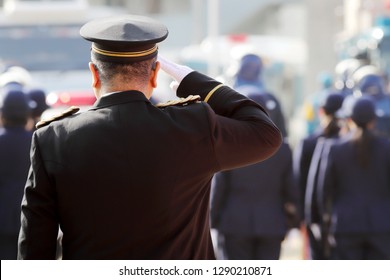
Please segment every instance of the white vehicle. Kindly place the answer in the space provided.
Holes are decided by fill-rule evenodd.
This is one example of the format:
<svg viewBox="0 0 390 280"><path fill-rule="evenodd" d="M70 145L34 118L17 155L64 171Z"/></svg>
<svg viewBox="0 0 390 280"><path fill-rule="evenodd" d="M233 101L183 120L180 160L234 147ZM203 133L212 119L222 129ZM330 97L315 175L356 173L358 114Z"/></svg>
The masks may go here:
<svg viewBox="0 0 390 280"><path fill-rule="evenodd" d="M107 8L101 9L89 7L86 0L46 0L42 1L36 0L4 0L4 7L0 14L0 62L4 69L14 66L24 67L31 74L33 85L41 87L48 92L61 90L77 90L90 89L91 80L88 68L90 53L90 43L80 37L79 30L84 23L93 18L113 14L113 10Z"/></svg>

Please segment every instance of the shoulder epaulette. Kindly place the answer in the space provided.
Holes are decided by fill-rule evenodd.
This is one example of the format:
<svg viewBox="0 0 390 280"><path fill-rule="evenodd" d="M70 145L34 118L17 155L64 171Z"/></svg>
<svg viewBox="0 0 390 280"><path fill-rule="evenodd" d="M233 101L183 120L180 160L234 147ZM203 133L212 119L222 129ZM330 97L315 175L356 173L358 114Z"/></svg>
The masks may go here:
<svg viewBox="0 0 390 280"><path fill-rule="evenodd" d="M80 108L75 106L72 106L67 109L59 114L51 117L47 119L39 121L36 125L36 128L39 128L49 124L50 123L54 121L59 120L68 116L70 116L76 113L80 110Z"/></svg>
<svg viewBox="0 0 390 280"><path fill-rule="evenodd" d="M198 95L189 95L189 96L185 98L180 98L175 100L167 101L169 102L160 103L156 104L156 107L160 108L164 108L170 106L185 106L189 104L194 103L198 101L200 101L201 97Z"/></svg>

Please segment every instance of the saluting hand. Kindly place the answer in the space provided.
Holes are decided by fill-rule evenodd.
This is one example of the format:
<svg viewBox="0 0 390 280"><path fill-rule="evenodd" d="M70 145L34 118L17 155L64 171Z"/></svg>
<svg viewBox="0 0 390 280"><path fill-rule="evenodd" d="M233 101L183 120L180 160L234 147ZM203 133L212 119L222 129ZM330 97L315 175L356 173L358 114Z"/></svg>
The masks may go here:
<svg viewBox="0 0 390 280"><path fill-rule="evenodd" d="M171 88L175 93L180 83L184 78L186 76L190 73L194 71L194 70L187 66L181 65L180 65L169 60L168 60L160 55L158 55L158 60L160 63L160 68L174 79L170 85Z"/></svg>

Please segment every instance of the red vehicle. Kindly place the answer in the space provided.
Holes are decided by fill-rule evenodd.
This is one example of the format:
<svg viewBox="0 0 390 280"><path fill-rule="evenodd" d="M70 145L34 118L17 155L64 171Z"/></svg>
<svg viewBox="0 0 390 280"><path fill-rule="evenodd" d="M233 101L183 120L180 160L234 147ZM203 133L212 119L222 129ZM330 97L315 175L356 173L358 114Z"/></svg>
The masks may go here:
<svg viewBox="0 0 390 280"><path fill-rule="evenodd" d="M58 91L52 92L47 95L47 104L51 107L42 114L42 119L50 118L52 116L62 112L71 106L79 107L82 111L86 110L92 106L95 102L96 98L92 90L70 90L66 91Z"/></svg>
<svg viewBox="0 0 390 280"><path fill-rule="evenodd" d="M53 108L75 106L89 106L93 105L96 100L96 98L92 90L75 90L71 91L58 91L49 93L47 97L47 103Z"/></svg>

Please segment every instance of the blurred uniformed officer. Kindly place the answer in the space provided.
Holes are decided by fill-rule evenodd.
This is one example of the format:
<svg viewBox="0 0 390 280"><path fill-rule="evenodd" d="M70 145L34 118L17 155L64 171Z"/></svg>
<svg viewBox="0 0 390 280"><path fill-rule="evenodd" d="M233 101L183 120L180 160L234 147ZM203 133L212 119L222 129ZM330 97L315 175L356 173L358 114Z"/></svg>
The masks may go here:
<svg viewBox="0 0 390 280"><path fill-rule="evenodd" d="M358 88L364 96L370 96L373 100L375 105L376 113L377 118L376 119L375 130L379 133L387 137L390 137L390 98L389 94L385 91L385 81L384 77L378 74L368 74L362 78L357 86Z"/></svg>
<svg viewBox="0 0 390 280"><path fill-rule="evenodd" d="M369 259L390 259L390 171L390 143L387 138L375 135L374 130L376 117L375 110L375 104L370 97L365 96L358 99L353 105L351 118L355 126L350 135L342 137L340 141L331 146L327 156L327 161L324 176L319 175L323 180L323 195L320 199L324 201L326 211L324 217L326 222L330 222L330 229L335 241L332 257L336 259L350 259L354 260Z"/></svg>
<svg viewBox="0 0 390 280"><path fill-rule="evenodd" d="M41 117L44 111L50 108L46 101L46 94L44 90L39 88L29 88L27 92L28 97L36 104L32 110L31 115L30 125L29 129L34 130L36 129L36 125L41 119Z"/></svg>
<svg viewBox="0 0 390 280"><path fill-rule="evenodd" d="M278 151L270 158L262 162L239 168L218 173L214 178L211 200L211 226L218 230L218 245L224 259L252 259L276 260L280 258L282 243L287 235L289 229L300 227L299 202L300 195L298 186L293 179L293 167L292 152L288 143L284 141ZM260 104L269 112L267 104L269 100L267 95L261 94L253 94L247 96ZM275 107L271 106L270 111Z"/></svg>
<svg viewBox="0 0 390 280"><path fill-rule="evenodd" d="M89 111L73 115L71 109L61 117L41 122L33 137L31 155L31 167L22 205L22 225L19 240L19 259L55 259L57 233L59 225L63 233L63 259L214 259L209 223L209 205L210 181L215 172L264 160L274 154L281 144L281 134L261 106L214 80L191 69L157 57L157 43L165 39L169 33L165 26L148 18L136 16L126 15L92 21L83 26L80 32L82 37L92 42L92 60L90 67L97 101ZM149 100L155 87L160 67L178 82L177 95L184 99L157 106L152 105Z"/></svg>
<svg viewBox="0 0 390 280"><path fill-rule="evenodd" d="M3 94L0 99L0 110L1 120L3 127L0 127L0 259L17 259L17 250L18 236L20 225L20 206L23 195L24 187L30 163L29 158L29 152L32 133L25 128L25 127L30 116L31 108L28 98L22 90L18 89L5 89Z"/></svg>
<svg viewBox="0 0 390 280"><path fill-rule="evenodd" d="M302 215L304 219L309 239L310 253L312 259L321 259L325 258L323 250L323 241L321 235L319 210L317 200L318 171L319 169L321 156L324 147L324 143L331 139L336 139L339 137L341 128L337 113L342 106L344 98L342 94L335 92L328 94L320 106L319 114L320 118L320 125L316 132L306 137L299 142L294 152L294 173L300 188L302 206L299 208L303 211Z"/></svg>
<svg viewBox="0 0 390 280"><path fill-rule="evenodd" d="M279 129L284 137L287 137L287 130L281 104L274 94L267 89L264 83L263 78L264 67L263 62L261 57L255 54L249 53L243 56L240 60L240 64L237 72L234 77L233 88L240 93L246 95L250 94L254 96L261 96L258 98L262 98L266 100L266 104L268 108L268 113L273 121Z"/></svg>

